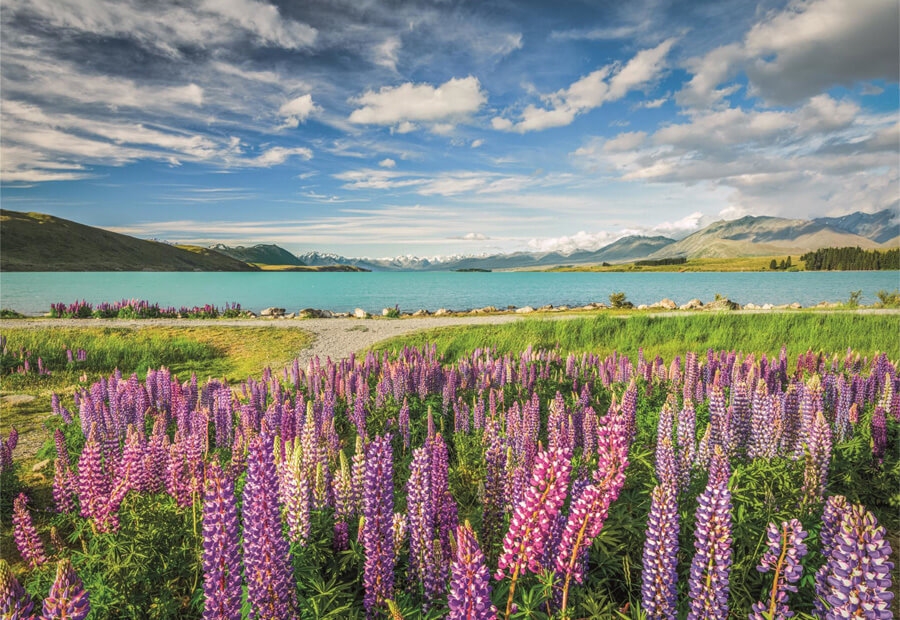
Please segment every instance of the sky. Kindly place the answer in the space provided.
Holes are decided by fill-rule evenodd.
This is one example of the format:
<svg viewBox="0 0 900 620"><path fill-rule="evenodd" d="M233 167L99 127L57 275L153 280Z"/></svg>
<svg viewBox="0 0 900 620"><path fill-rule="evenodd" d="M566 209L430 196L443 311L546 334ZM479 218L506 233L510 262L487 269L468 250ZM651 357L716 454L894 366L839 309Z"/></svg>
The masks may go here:
<svg viewBox="0 0 900 620"><path fill-rule="evenodd" d="M275 243L293 252L324 251L367 257L462 255L502 252L596 249L630 233L680 238L716 220L759 214L803 218L898 209L900 149L900 15L895 0L710 0L405 2L373 0L5 0L0 19L0 202L5 209L42 212L144 238L205 245Z"/></svg>

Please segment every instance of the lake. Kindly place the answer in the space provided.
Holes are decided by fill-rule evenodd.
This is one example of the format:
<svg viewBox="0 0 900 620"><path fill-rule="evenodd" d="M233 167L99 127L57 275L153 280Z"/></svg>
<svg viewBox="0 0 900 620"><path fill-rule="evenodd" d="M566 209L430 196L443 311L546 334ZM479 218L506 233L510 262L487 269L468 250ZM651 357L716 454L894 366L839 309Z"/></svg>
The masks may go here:
<svg viewBox="0 0 900 620"><path fill-rule="evenodd" d="M490 273L424 272L324 273L281 272L256 273L136 272L78 272L0 273L0 306L34 316L47 312L51 303L84 299L92 303L135 298L175 307L236 302L253 311L272 306L284 307L290 312L309 307L347 312L357 307L379 315L383 308L398 305L402 311L449 309L462 310L492 305L502 309L507 306L580 305L597 301L607 303L610 294L621 290L634 305L655 303L666 296L680 305L695 297L707 302L719 294L740 303L783 304L798 302L804 306L847 300L851 291L862 290L861 304L875 303L877 290L893 290L900 286L900 271L865 272L583 273L495 272Z"/></svg>

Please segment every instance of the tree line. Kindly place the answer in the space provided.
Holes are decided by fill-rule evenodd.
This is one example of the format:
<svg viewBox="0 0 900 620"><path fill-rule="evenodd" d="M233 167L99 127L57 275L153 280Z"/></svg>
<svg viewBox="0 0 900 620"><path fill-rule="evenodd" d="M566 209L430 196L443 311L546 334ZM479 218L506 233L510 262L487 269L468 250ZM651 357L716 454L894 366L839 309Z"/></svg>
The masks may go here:
<svg viewBox="0 0 900 620"><path fill-rule="evenodd" d="M900 247L884 251L876 250L864 250L859 247L843 247L841 248L822 248L802 255L800 260L804 261L806 270L814 271L823 270L895 270L900 269Z"/></svg>

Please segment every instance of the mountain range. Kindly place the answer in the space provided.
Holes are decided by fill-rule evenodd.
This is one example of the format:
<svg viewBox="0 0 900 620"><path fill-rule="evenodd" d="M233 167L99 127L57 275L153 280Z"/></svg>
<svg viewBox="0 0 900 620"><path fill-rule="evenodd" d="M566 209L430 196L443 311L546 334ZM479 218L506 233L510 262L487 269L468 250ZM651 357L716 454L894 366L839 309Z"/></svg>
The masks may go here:
<svg viewBox="0 0 900 620"><path fill-rule="evenodd" d="M43 214L0 210L0 269L7 271L97 271L120 270L175 271L245 271L272 266L329 270L337 266L374 271L428 271L541 269L564 265L571 266L624 263L643 259L684 258L718 258L796 255L824 247L859 247L867 249L888 249L900 246L900 220L896 211L888 209L872 214L857 212L841 217L825 217L808 220L761 216L748 216L728 221L718 221L679 240L666 237L627 236L596 250L578 250L570 253L552 252L523 252L474 256L366 258L347 257L331 253L312 252L296 255L274 244L232 247L219 243L207 248L142 240Z"/></svg>

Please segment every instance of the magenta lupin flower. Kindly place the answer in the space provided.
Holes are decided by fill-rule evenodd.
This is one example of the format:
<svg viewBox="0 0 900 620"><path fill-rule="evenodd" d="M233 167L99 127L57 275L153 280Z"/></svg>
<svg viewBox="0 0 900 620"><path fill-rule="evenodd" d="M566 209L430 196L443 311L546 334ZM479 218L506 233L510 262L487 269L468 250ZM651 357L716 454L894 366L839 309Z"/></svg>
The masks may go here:
<svg viewBox="0 0 900 620"><path fill-rule="evenodd" d="M457 526L456 535L456 551L451 567L451 579L448 599L449 613L447 617L451 620L494 620L497 616L497 611L490 599L490 575L485 562L485 557L480 548L468 520L464 525Z"/></svg>
<svg viewBox="0 0 900 620"><path fill-rule="evenodd" d="M34 569L48 561L43 544L33 524L31 516L27 509L28 498L24 493L20 493L14 501L14 507L12 519L15 543L23 559Z"/></svg>
<svg viewBox="0 0 900 620"><path fill-rule="evenodd" d="M273 439L267 432L263 432L250 442L246 480L243 494L244 562L249 602L252 616L261 620L274 620L295 617L295 591L287 541L283 535L277 495L277 478L273 454Z"/></svg>
<svg viewBox="0 0 900 620"><path fill-rule="evenodd" d="M831 552L826 562L827 602L825 618L866 618L885 620L892 618L891 603L894 597L891 575L894 565L889 559L891 550L884 527L880 526L873 514L860 505L852 505L843 515L839 527L834 536Z"/></svg>
<svg viewBox="0 0 900 620"><path fill-rule="evenodd" d="M48 595L43 602L41 620L84 620L90 611L89 594L84 588L82 581L77 575L69 559L63 559L58 564L56 577Z"/></svg>
<svg viewBox="0 0 900 620"><path fill-rule="evenodd" d="M553 450L542 450L537 453L530 483L523 499L515 506L509 528L504 538L495 578L499 580L508 575L511 579L505 617L509 617L512 611L513 598L517 579L525 571L539 572L542 567L541 563L544 553L544 545L557 515L565 500L571 471L571 450L566 447Z"/></svg>
<svg viewBox="0 0 900 620"><path fill-rule="evenodd" d="M13 574L6 559L0 558L0 617L12 620L24 620L34 618L33 612L34 604L31 598Z"/></svg>
<svg viewBox="0 0 900 620"><path fill-rule="evenodd" d="M75 507L74 496L72 486L72 474L67 465L60 459L56 459L54 463L54 477L52 485L52 492L54 501L54 505L58 513L68 513L73 511Z"/></svg>
<svg viewBox="0 0 900 620"><path fill-rule="evenodd" d="M111 482L103 467L101 448L97 436L97 425L93 424L87 441L79 458L78 467L78 491L81 516L97 520L102 517L106 502L111 492Z"/></svg>
<svg viewBox="0 0 900 620"><path fill-rule="evenodd" d="M708 484L704 492L699 496L696 518L694 547L696 551L691 564L689 583L690 608L687 620L717 620L728 616L729 577L732 562L731 531L731 496L728 486L730 471L728 460L720 446L716 445L712 457Z"/></svg>
<svg viewBox="0 0 900 620"><path fill-rule="evenodd" d="M202 560L204 575L203 587L205 599L203 620L238 620L241 616L241 563L239 543L240 534L233 483L215 459L207 466L203 512L203 543Z"/></svg>
<svg viewBox="0 0 900 620"><path fill-rule="evenodd" d="M672 620L676 617L677 595L677 555L679 548L679 519L676 493L673 486L666 484L659 484L653 489L651 506L646 531L646 536L643 550L642 593L642 607L648 618L655 620Z"/></svg>
<svg viewBox="0 0 900 620"><path fill-rule="evenodd" d="M780 527L774 523L769 523L767 529L767 549L756 569L763 573L774 572L772 588L766 602L760 601L753 604L749 620L764 620L788 618L793 617L794 614L787 605L788 592L797 592L797 587L793 584L800 580L803 568L799 561L807 554L807 548L803 541L809 535L803 529L801 524L796 518L782 523Z"/></svg>
<svg viewBox="0 0 900 620"><path fill-rule="evenodd" d="M365 495L364 500L364 521L362 531L362 542L365 550L364 583L365 588L364 603L367 614L372 615L393 596L395 558L393 539L393 458L389 435L375 437L368 447L366 453Z"/></svg>

